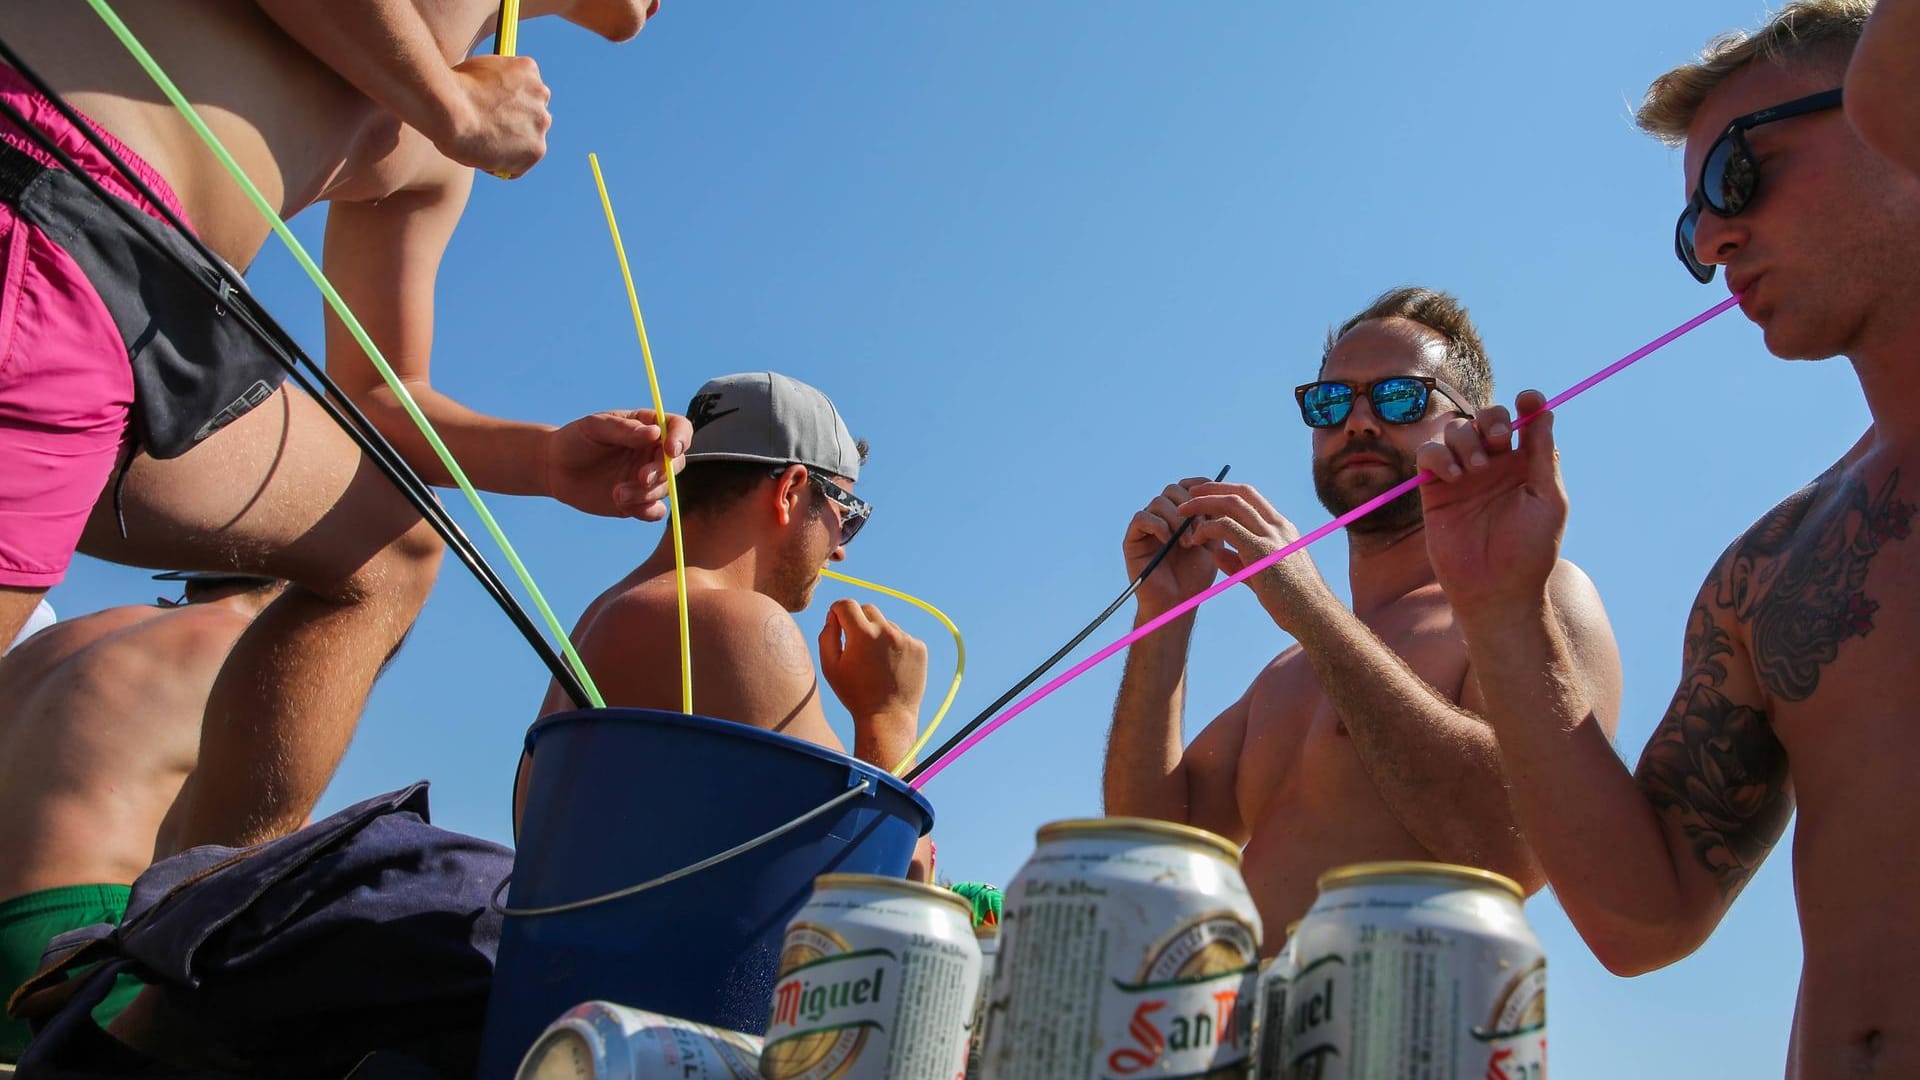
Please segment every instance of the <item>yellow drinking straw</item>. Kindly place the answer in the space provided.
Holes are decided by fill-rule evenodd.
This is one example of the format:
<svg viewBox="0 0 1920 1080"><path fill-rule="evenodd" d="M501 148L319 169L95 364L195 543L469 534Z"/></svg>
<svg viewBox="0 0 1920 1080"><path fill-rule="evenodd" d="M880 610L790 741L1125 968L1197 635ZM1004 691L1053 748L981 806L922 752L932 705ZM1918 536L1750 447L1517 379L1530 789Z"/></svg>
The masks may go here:
<svg viewBox="0 0 1920 1080"><path fill-rule="evenodd" d="M949 630L954 640L957 652L956 670L944 699L921 735L905 756L891 771L896 776L904 775L925 747L944 718L955 698L963 678L966 661L966 647L960 631L951 619L936 607L912 595L878 584L823 568L823 576L893 597L918 607L934 616Z"/></svg>
<svg viewBox="0 0 1920 1080"><path fill-rule="evenodd" d="M519 0L502 0L496 22L496 32L495 55L508 57L517 56L517 37L520 18L520 7ZM489 170L491 175L501 179L514 179L511 174Z"/></svg>
<svg viewBox="0 0 1920 1080"><path fill-rule="evenodd" d="M520 7L519 0L502 0L497 21L495 55L509 57L517 55L517 35L520 18Z"/></svg>
<svg viewBox="0 0 1920 1080"><path fill-rule="evenodd" d="M663 459L668 479L669 519L673 543L681 665L682 711L693 714L692 683L688 605L681 523L676 482L666 438L667 418L647 335L633 280L610 198L596 154L590 153L589 159L625 285L641 349L657 422L661 430Z"/></svg>

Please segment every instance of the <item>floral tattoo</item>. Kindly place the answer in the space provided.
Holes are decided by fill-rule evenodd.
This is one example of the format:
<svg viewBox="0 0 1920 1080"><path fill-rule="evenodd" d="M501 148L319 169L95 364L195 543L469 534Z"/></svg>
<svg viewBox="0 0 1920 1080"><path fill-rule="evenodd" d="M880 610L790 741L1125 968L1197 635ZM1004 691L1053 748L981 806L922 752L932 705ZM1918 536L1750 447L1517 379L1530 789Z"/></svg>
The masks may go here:
<svg viewBox="0 0 1920 1080"><path fill-rule="evenodd" d="M1803 701L1816 690L1822 669L1836 658L1844 641L1871 633L1880 603L1864 591L1872 558L1889 543L1910 537L1916 506L1897 497L1899 475L1896 469L1875 494L1849 475L1834 473L1797 493L1767 515L1729 551L1691 613L1684 653L1684 681L1643 756L1636 776L1654 805L1677 815L1699 861L1730 899L1746 883L1784 829L1794 805L1786 752L1763 708L1727 697L1727 659L1734 652L1722 619L1745 626L1755 676L1768 694L1781 701Z"/></svg>

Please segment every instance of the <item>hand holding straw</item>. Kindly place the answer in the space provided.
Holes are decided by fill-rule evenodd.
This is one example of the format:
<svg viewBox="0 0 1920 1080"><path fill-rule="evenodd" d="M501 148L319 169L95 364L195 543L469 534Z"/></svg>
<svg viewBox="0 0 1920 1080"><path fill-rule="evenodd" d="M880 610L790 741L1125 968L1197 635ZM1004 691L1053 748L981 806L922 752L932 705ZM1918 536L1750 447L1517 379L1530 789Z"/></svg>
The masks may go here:
<svg viewBox="0 0 1920 1080"><path fill-rule="evenodd" d="M1004 693L953 736L925 762L906 775L909 784L942 759L1016 695L1043 675L1079 645L1120 608L1152 574L1198 519L1190 518L1181 523L1170 538L1122 593L1073 638L1035 669ZM1226 465L1218 472L1214 482L1222 482L1232 466ZM921 747L917 745L913 752L918 753Z"/></svg>

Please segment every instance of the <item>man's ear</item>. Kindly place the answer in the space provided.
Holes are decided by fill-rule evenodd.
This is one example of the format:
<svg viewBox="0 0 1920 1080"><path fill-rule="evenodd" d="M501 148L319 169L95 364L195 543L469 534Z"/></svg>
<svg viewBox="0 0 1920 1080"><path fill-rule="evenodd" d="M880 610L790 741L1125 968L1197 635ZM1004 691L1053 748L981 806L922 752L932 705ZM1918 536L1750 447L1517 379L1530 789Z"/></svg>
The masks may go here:
<svg viewBox="0 0 1920 1080"><path fill-rule="evenodd" d="M798 464L789 465L776 479L775 490L776 503L775 510L777 524L783 527L790 525L801 510L802 503L807 496L806 490L808 479L805 467Z"/></svg>

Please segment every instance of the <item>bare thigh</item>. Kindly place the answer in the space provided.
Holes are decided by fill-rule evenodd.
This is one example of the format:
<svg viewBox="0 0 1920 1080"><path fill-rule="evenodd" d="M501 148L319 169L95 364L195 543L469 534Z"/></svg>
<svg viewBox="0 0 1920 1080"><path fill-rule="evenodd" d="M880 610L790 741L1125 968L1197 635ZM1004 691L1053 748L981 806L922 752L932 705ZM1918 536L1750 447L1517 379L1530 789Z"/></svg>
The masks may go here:
<svg viewBox="0 0 1920 1080"><path fill-rule="evenodd" d="M173 569L233 569L284 578L322 595L337 596L378 583L348 584L376 554L422 524L418 514L393 485L321 408L302 392L284 387L274 396L181 457L160 461L139 453L132 458L122 486L111 481L93 510L79 548L86 554L124 564ZM122 537L115 505L115 486L121 486L126 535Z"/></svg>

